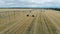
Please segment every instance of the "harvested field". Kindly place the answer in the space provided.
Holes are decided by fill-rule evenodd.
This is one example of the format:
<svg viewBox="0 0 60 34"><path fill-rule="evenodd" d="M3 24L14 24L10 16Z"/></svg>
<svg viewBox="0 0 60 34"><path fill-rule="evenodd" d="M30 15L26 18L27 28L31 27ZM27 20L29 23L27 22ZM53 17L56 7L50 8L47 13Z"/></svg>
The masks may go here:
<svg viewBox="0 0 60 34"><path fill-rule="evenodd" d="M60 11L51 10L39 9L0 9L0 34L60 34Z"/></svg>

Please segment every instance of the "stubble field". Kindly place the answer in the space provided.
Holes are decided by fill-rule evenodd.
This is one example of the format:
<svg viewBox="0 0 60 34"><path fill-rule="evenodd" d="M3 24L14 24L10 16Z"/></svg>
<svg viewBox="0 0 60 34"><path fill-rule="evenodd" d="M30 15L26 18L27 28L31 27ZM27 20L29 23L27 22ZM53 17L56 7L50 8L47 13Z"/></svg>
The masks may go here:
<svg viewBox="0 0 60 34"><path fill-rule="evenodd" d="M60 11L51 10L41 9L0 9L0 34L60 34Z"/></svg>

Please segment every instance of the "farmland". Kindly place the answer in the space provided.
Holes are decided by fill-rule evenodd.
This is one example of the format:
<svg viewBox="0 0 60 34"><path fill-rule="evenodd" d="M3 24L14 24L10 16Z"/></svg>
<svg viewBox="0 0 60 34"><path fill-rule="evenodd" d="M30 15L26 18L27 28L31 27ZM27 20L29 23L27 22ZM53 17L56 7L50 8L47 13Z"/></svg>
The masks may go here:
<svg viewBox="0 0 60 34"><path fill-rule="evenodd" d="M51 10L47 9L49 10L43 9L0 9L0 34L60 34L60 11ZM28 15L28 16L27 17L27 15Z"/></svg>

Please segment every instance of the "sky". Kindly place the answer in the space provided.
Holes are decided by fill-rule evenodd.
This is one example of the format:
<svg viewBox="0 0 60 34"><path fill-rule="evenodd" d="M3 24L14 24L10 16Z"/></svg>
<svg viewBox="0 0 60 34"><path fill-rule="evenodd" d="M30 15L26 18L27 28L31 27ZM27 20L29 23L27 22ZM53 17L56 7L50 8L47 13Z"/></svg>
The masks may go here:
<svg viewBox="0 0 60 34"><path fill-rule="evenodd" d="M0 0L0 7L55 7L60 8L60 0Z"/></svg>

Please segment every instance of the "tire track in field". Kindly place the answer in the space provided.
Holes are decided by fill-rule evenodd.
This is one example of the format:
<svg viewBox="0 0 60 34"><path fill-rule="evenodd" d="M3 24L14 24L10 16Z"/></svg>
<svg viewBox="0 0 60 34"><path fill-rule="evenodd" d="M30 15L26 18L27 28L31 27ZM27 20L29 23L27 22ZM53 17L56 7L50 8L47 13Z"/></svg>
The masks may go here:
<svg viewBox="0 0 60 34"><path fill-rule="evenodd" d="M23 32L20 32L20 34L25 34L25 30L27 32L26 30L27 30L30 24L26 27L25 28L27 29L24 30L19 29ZM27 20L27 24L30 23L32 22L28 22ZM34 19L32 21L36 18L34 16ZM32 18L33 18L33 17L32 16ZM23 24L23 26L24 26L24 25ZM18 34L19 34L19 33L18 32Z"/></svg>
<svg viewBox="0 0 60 34"><path fill-rule="evenodd" d="M53 23L52 23L48 17L45 16L47 15L43 15L45 23L48 29L49 33L50 34L57 34L56 30L57 32L57 30Z"/></svg>
<svg viewBox="0 0 60 34"><path fill-rule="evenodd" d="M26 21L26 23L24 23L23 25L21 25L21 27L20 26L17 28L17 30L14 30L14 33L13 34L18 34L16 33L17 31L19 32L18 30L20 30L21 32L20 34L24 34L24 31L29 25L31 23L32 20L32 18L29 18L28 21ZM34 18L33 18L34 19ZM31 19L31 20L30 20ZM24 21L25 22L25 21ZM28 22L29 21L29 22ZM19 34L19 33L18 33Z"/></svg>
<svg viewBox="0 0 60 34"><path fill-rule="evenodd" d="M36 24L35 25L37 17L37 13L33 13L36 14L35 18L33 19L30 25L26 31L26 33L24 34L32 34L34 30L36 30L36 28L34 29L33 27L36 27Z"/></svg>
<svg viewBox="0 0 60 34"><path fill-rule="evenodd" d="M9 30L11 28L17 24L19 23L16 23L10 26L10 27L5 29L5 30L0 32L1 33L2 33Z"/></svg>
<svg viewBox="0 0 60 34"><path fill-rule="evenodd" d="M40 33L38 34L49 34L49 33L44 20L45 17L43 15L43 11L41 11L41 15L40 18L41 16L40 21Z"/></svg>
<svg viewBox="0 0 60 34"><path fill-rule="evenodd" d="M30 34L30 30L31 30L34 23L33 23L36 18L34 18L28 28L26 29L25 34Z"/></svg>
<svg viewBox="0 0 60 34"><path fill-rule="evenodd" d="M58 22L56 22L57 21L56 19L58 19L53 16L50 16L49 14L46 14L47 17L48 17L48 19L51 21L52 24L55 26L56 29L55 29L57 33L57 34L59 34L60 31L60 27L58 26L59 24L58 23L59 23L59 21ZM52 14L53 15L53 14ZM49 16L48 15L49 15ZM56 21L55 20L56 20ZM57 25L58 24L58 25Z"/></svg>
<svg viewBox="0 0 60 34"><path fill-rule="evenodd" d="M18 24L18 26L14 28L10 31L9 32L10 34L14 34L19 31L16 31L20 29L19 28L27 26L25 25L29 23L23 23L27 21L27 20L30 21L29 19L32 19L30 18L28 19L24 21L20 24ZM25 29L25 28L24 27L24 29ZM23 29L22 28L22 30L23 30Z"/></svg>

